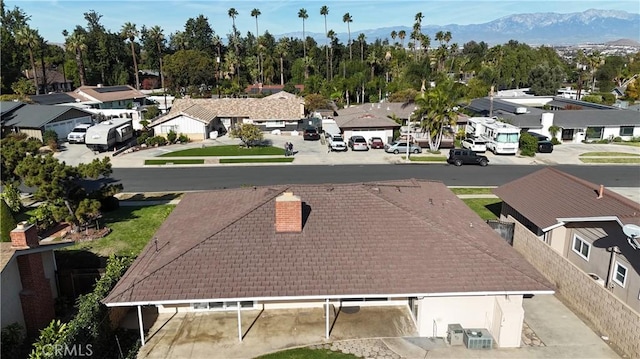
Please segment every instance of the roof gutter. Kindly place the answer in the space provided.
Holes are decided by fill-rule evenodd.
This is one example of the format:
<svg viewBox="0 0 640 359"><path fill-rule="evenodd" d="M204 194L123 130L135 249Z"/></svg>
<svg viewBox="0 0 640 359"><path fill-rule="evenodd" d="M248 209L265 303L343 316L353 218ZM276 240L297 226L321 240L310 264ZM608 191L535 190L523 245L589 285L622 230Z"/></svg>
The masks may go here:
<svg viewBox="0 0 640 359"><path fill-rule="evenodd" d="M377 294L375 295L367 294L339 295L335 295L295 296L269 297L222 298L196 299L148 301L122 302L102 302L108 307L125 307L155 305L169 305L188 304L202 302L227 302L250 301L292 301L338 299L369 298L415 297L417 298L440 297L449 297L454 296L461 297L484 296L528 295L551 295L556 293L552 290L536 290L532 291L502 291L458 292L424 293Z"/></svg>

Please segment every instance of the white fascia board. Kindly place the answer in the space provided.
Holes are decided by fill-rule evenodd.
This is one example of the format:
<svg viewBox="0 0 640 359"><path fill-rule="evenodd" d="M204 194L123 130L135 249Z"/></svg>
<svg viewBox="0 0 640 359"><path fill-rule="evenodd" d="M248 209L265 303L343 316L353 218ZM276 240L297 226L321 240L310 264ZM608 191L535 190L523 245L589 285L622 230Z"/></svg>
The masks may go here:
<svg viewBox="0 0 640 359"><path fill-rule="evenodd" d="M559 218L555 219L560 222L551 226L542 229L543 233L548 231L564 225L567 223L576 222L594 222L611 221L615 221L622 226L623 224L617 216L600 216L596 217L577 217Z"/></svg>
<svg viewBox="0 0 640 359"><path fill-rule="evenodd" d="M539 290L535 291L511 291L477 292L453 292L431 293L409 293L387 294L378 294L374 295L368 294L338 295L297 296L269 297L224 298L199 299L181 300L140 301L136 302L127 302L105 303L106 307L123 307L153 305L170 305L187 304L203 302L224 302L259 301L294 301L317 300L332 300L356 298L379 298L402 297L459 297L511 295L551 295L556 292L552 290Z"/></svg>

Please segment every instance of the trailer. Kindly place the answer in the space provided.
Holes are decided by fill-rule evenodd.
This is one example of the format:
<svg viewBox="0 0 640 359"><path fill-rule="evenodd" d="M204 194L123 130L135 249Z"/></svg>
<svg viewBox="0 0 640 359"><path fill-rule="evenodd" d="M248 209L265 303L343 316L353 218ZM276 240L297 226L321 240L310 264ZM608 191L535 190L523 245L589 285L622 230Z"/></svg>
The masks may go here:
<svg viewBox="0 0 640 359"><path fill-rule="evenodd" d="M495 154L502 154L515 155L518 150L521 129L516 126L500 121L494 118L482 117L473 117L468 119L466 129L466 135L483 139L486 143L487 150L491 151Z"/></svg>
<svg viewBox="0 0 640 359"><path fill-rule="evenodd" d="M132 119L120 119L117 118L101 122L93 126L88 129L85 138L85 144L91 150L100 152L107 151L129 141L133 136Z"/></svg>

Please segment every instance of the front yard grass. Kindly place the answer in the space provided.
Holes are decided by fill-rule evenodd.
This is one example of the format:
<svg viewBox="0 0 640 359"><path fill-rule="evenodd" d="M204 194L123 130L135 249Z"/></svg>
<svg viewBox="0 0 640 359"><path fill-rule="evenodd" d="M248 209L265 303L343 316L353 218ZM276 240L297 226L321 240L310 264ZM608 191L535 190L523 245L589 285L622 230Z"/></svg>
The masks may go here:
<svg viewBox="0 0 640 359"><path fill-rule="evenodd" d="M493 191L493 188L487 187L455 187L450 189L454 194L459 195L463 195L480 194L484 195L485 194L493 194L492 189Z"/></svg>
<svg viewBox="0 0 640 359"><path fill-rule="evenodd" d="M357 357L351 354L345 354L341 352L336 352L324 349L296 348L298 349L291 349L278 352L257 357L256 359L355 359L359 357Z"/></svg>
<svg viewBox="0 0 640 359"><path fill-rule="evenodd" d="M445 162L447 158L443 156L410 156L410 161L415 162ZM406 160L406 156L402 156L402 160Z"/></svg>
<svg viewBox="0 0 640 359"><path fill-rule="evenodd" d="M149 160L145 160L144 165L156 165L177 164L204 164L204 159L189 159L161 160L151 159Z"/></svg>
<svg viewBox="0 0 640 359"><path fill-rule="evenodd" d="M581 162L586 163L606 163L627 164L640 164L640 157L631 158L607 157L603 157L599 158L598 157L594 158L579 158Z"/></svg>
<svg viewBox="0 0 640 359"><path fill-rule="evenodd" d="M588 153L583 153L578 156L583 157L633 157L640 156L640 154L631 153L623 152L586 152Z"/></svg>
<svg viewBox="0 0 640 359"><path fill-rule="evenodd" d="M100 256L106 257L112 254L121 255L130 255L137 256L163 222L171 212L175 206L173 205L156 205L152 206L122 206L118 209L112 212L105 213L100 221L100 227L108 226L112 231L103 238L91 241L77 243L74 245L65 249L74 251L81 250L86 250L94 253Z"/></svg>
<svg viewBox="0 0 640 359"><path fill-rule="evenodd" d="M502 202L500 199L494 198L471 198L469 199L462 199L466 204L484 220L493 220L499 218Z"/></svg>
<svg viewBox="0 0 640 359"><path fill-rule="evenodd" d="M195 157L222 156L220 157L229 156L244 156L267 155L284 155L284 149L282 148L270 146L262 147L252 147L248 148L235 145L225 145L223 146L213 146L201 148L194 148L172 152L161 155L158 157Z"/></svg>
<svg viewBox="0 0 640 359"><path fill-rule="evenodd" d="M293 162L295 157L283 157L281 158L223 158L218 161L222 164L237 163L280 163Z"/></svg>

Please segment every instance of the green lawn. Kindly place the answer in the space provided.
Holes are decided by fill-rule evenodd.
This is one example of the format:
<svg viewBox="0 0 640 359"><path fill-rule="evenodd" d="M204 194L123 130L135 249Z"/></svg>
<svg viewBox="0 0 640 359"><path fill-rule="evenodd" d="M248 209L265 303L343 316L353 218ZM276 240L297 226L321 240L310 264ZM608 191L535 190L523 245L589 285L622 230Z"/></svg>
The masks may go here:
<svg viewBox="0 0 640 359"><path fill-rule="evenodd" d="M118 209L112 212L105 213L100 221L100 225L109 227L112 231L106 237L92 241L78 243L68 248L70 250L86 250L105 257L111 254L122 255L132 255L137 256L159 227L171 212L175 206L173 205L156 205L154 206L142 206L138 207L128 206L122 206Z"/></svg>
<svg viewBox="0 0 640 359"><path fill-rule="evenodd" d="M415 162L445 162L447 158L442 156L421 156L413 155L415 156L410 156L410 161ZM403 160L406 160L406 156L401 156Z"/></svg>
<svg viewBox="0 0 640 359"><path fill-rule="evenodd" d="M282 148L270 146L266 147L255 147L247 148L236 145L225 145L223 146L215 146L200 148L194 148L172 152L164 154L158 157L191 157L222 156L244 156L267 155L284 155L284 149Z"/></svg>
<svg viewBox="0 0 640 359"><path fill-rule="evenodd" d="M156 165L177 164L204 164L204 159L188 159L162 160L158 160L153 159L149 160L145 160L144 165Z"/></svg>
<svg viewBox="0 0 640 359"><path fill-rule="evenodd" d="M631 157L640 156L639 154L623 152L586 152L588 153L584 153L580 154L580 157Z"/></svg>
<svg viewBox="0 0 640 359"><path fill-rule="evenodd" d="M497 198L474 198L470 199L461 199L484 220L495 219L499 218L501 207L501 200Z"/></svg>
<svg viewBox="0 0 640 359"><path fill-rule="evenodd" d="M218 161L222 164L237 163L280 163L293 162L295 157L283 157L281 158L223 158Z"/></svg>
<svg viewBox="0 0 640 359"><path fill-rule="evenodd" d="M640 157L632 158L625 158L606 157L602 158L580 158L580 161L584 163L606 163L627 164L640 164Z"/></svg>
<svg viewBox="0 0 640 359"><path fill-rule="evenodd" d="M258 357L255 359L354 359L359 358L351 354L346 354L339 352L334 352L329 350L321 349L297 348L274 353Z"/></svg>
<svg viewBox="0 0 640 359"><path fill-rule="evenodd" d="M628 146L636 147L640 147L640 142L615 142L612 144L618 144Z"/></svg>
<svg viewBox="0 0 640 359"><path fill-rule="evenodd" d="M493 188L481 187L457 187L455 188L450 188L450 189L454 194L459 195L480 194L493 194L492 189L493 191Z"/></svg>

